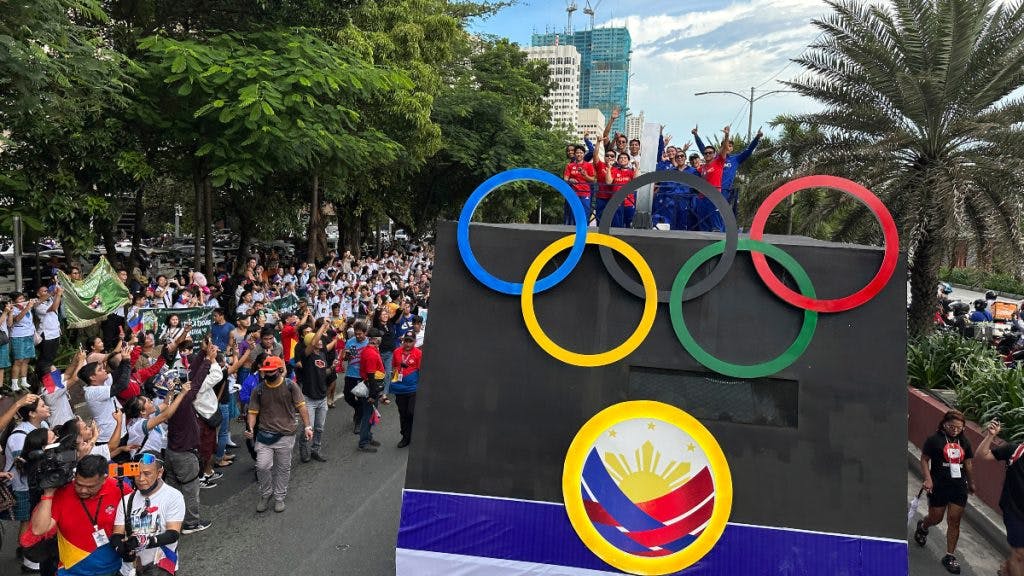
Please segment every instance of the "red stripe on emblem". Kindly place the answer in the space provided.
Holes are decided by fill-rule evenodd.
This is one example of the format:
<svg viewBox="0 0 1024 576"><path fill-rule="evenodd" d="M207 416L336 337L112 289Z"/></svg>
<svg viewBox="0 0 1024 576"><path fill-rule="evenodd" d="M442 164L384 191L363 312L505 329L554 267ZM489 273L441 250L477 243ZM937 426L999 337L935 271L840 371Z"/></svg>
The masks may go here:
<svg viewBox="0 0 1024 576"><path fill-rule="evenodd" d="M709 469L705 467L692 479L672 492L656 499L636 504L639 508L658 521L665 522L674 518L695 507L712 495L715 489Z"/></svg>

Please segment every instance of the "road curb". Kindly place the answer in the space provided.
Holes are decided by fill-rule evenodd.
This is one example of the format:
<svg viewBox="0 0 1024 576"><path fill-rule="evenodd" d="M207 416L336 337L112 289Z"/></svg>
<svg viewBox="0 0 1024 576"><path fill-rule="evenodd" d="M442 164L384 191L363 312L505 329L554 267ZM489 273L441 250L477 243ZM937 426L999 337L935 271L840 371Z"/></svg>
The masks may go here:
<svg viewBox="0 0 1024 576"><path fill-rule="evenodd" d="M1003 557L1007 557L1011 551L1006 538L1006 532L1001 520L1001 513L990 508L976 498L971 497L968 501L964 516L967 522L985 539L987 543L999 552ZM920 452L912 443L908 442L908 464L915 477L923 481L920 469Z"/></svg>
<svg viewBox="0 0 1024 576"><path fill-rule="evenodd" d="M949 283L955 288L967 291L984 293L988 291L987 288L979 286L972 286L955 283ZM997 291L993 291L997 296L1014 300L1024 300L1024 295L1020 295L1012 293Z"/></svg>

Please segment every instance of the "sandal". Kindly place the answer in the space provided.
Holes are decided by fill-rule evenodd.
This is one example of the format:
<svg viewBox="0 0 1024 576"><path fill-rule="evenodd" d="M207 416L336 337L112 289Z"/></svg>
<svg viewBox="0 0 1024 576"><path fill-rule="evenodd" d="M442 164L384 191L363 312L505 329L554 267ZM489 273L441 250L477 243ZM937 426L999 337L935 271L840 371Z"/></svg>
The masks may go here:
<svg viewBox="0 0 1024 576"><path fill-rule="evenodd" d="M960 564L955 556L951 554L948 554L942 558L942 565L952 574L961 574L961 569Z"/></svg>
<svg viewBox="0 0 1024 576"><path fill-rule="evenodd" d="M214 464L214 468L222 468L227 467L233 464L235 462L232 460L227 460L227 459L219 462L215 462Z"/></svg>
<svg viewBox="0 0 1024 576"><path fill-rule="evenodd" d="M919 546L924 547L927 542L928 530L922 528L923 520L918 521L916 530L914 536L914 540Z"/></svg>

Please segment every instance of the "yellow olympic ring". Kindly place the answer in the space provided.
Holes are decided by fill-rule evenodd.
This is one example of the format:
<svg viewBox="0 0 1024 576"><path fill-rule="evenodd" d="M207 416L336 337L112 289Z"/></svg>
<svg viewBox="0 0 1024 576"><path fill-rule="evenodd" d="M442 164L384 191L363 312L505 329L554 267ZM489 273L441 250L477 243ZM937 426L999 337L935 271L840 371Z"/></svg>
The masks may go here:
<svg viewBox="0 0 1024 576"><path fill-rule="evenodd" d="M611 406L596 414L582 427L573 440L567 453L562 477L563 497L571 524L588 549L611 566L628 573L642 575L663 575L677 572L691 566L710 552L724 532L731 513L733 497L733 486L730 468L722 449L712 434L693 416L673 406L653 401L630 401ZM650 419L669 423L689 435L699 446L707 458L713 481L715 502L711 517L706 527L696 540L678 552L662 557L642 557L620 550L606 541L589 519L581 494L580 484L587 455L601 435L620 423L632 419Z"/></svg>
<svg viewBox="0 0 1024 576"><path fill-rule="evenodd" d="M570 248L576 236L570 235L557 240L544 249L531 264L524 279L521 295L521 306L524 320L529 332L537 344L551 356L567 364L584 367L594 367L607 365L618 361L630 354L643 342L653 326L657 312L658 296L655 279L650 268L638 251L624 241L612 236L598 233L588 232L586 236L586 244L593 244L607 247L623 255L636 269L640 276L645 294L645 302L642 318L635 332L620 345L608 351L595 354L584 354L573 352L561 347L548 337L537 321L533 303L534 287L543 267L557 254Z"/></svg>

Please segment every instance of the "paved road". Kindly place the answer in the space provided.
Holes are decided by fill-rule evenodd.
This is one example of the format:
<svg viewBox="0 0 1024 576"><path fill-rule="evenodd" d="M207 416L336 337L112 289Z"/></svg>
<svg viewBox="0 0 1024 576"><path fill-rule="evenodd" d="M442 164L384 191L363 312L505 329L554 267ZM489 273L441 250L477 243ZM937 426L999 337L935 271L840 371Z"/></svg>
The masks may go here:
<svg viewBox="0 0 1024 576"><path fill-rule="evenodd" d="M325 450L329 462L301 464L295 457L286 511L278 514L271 511L261 514L255 513L256 495L251 461L243 446L238 453L237 463L223 470L226 474L218 487L202 491L203 516L214 523L207 531L183 537L179 551L181 555L181 576L243 573L249 576L278 576L300 572L306 576L344 574L348 576L377 576L394 575L394 551L405 472L407 450L394 447L399 438L397 412L393 403L382 410L384 419L374 434L383 444L377 455L356 452L356 436L351 433L351 409L341 401L329 414ZM19 572L10 539L17 525L4 521L5 543L0 553L0 574L13 576ZM232 424L236 441L241 439L241 424Z"/></svg>
<svg viewBox="0 0 1024 576"><path fill-rule="evenodd" d="M209 530L182 538L180 576L244 573L248 576L277 576L294 573L299 566L303 575L394 576L394 551L407 451L397 449L397 413L393 404L383 410L384 420L375 434L383 445L376 455L355 452L356 438L351 432L348 407L341 402L328 418L327 463L300 464L296 458L286 512L255 514L255 492L251 462L243 448L239 453L238 463L224 470L225 477L217 488L202 491L203 515L214 522ZM968 525L964 526L960 547L965 576L993 575L998 565L998 555ZM944 544L944 529L934 528L926 548L910 545L911 576L939 576L947 573L939 564ZM13 576L19 572L9 537L0 553L0 574ZM920 483L904 469L893 473L908 474L908 499L915 493ZM16 528L8 521L5 527L8 538ZM236 440L241 438L240 426L233 423Z"/></svg>

